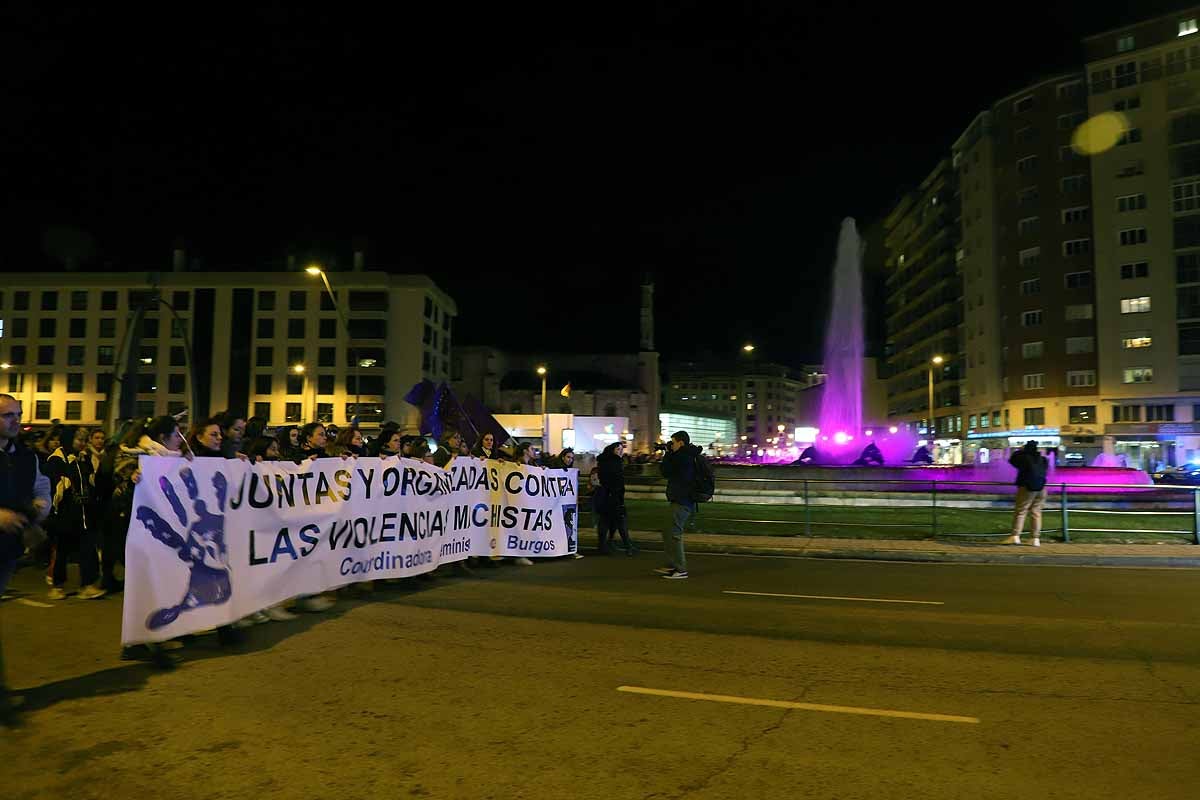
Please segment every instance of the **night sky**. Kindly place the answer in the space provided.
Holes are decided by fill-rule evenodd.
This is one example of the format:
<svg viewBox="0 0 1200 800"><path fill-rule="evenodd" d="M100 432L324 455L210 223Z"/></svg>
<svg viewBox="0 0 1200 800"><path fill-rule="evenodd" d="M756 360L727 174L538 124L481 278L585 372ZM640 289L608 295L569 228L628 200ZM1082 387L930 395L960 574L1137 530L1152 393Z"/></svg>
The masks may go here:
<svg viewBox="0 0 1200 800"><path fill-rule="evenodd" d="M356 236L364 239L371 268L426 272L457 298L460 314L456 342L563 351L634 350L637 345L637 286L647 269L656 273L659 349L671 358L705 350L731 356L748 340L770 359L796 364L819 356L828 273L839 222L847 214L876 227L898 196L922 179L979 110L1033 80L1080 64L1079 37L1182 7L1161 1L990 4L986 20L966 5L840 2L830 11L785 1L760 3L584 4L438 4L439 11L322 5L299 11L286 4L188 5L186 10L117 16L104 4L70 11L29 3L0 23L4 123L0 128L5 233L0 262L5 272L55 268L72 255L88 270L167 269L177 240L205 270L283 265L289 253L348 268Z"/></svg>

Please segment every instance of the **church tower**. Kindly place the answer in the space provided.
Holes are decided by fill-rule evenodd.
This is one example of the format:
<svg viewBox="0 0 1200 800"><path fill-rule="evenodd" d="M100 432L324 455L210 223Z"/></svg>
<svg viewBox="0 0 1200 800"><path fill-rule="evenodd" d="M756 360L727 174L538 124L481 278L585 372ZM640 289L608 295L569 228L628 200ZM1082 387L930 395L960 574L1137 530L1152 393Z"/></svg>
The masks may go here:
<svg viewBox="0 0 1200 800"><path fill-rule="evenodd" d="M646 396L645 421L644 427L639 426L635 448L639 450L649 450L658 440L660 433L660 418L661 388L659 368L659 356L654 347L654 313L653 309L654 293L653 274L647 273L643 279L641 287L640 324L640 341L638 358L639 378L640 387Z"/></svg>

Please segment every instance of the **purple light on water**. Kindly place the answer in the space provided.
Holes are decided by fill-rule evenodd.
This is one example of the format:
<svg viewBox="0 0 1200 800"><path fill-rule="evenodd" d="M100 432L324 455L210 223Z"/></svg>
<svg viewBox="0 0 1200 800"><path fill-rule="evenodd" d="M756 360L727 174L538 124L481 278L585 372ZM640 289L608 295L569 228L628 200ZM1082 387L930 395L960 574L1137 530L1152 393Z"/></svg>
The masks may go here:
<svg viewBox="0 0 1200 800"><path fill-rule="evenodd" d="M846 444L852 437L848 436L844 431L838 431L834 436L834 442L839 445Z"/></svg>
<svg viewBox="0 0 1200 800"><path fill-rule="evenodd" d="M863 339L864 322L861 261L863 246L853 218L845 218L841 227L833 272L834 280L824 346L824 369L827 376L822 392L819 425L820 429L837 431L835 443L843 445L850 441L845 432L862 431L862 375L864 350Z"/></svg>

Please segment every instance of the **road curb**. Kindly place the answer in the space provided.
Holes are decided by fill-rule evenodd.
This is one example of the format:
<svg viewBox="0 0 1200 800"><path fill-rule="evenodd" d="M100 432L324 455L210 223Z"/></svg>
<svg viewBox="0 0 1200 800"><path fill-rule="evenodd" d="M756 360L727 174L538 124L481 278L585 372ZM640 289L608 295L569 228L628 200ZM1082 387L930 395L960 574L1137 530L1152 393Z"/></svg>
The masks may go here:
<svg viewBox="0 0 1200 800"><path fill-rule="evenodd" d="M1185 569L1200 569L1200 553L1195 557L1126 555L1063 555L1043 553L976 553L941 550L875 549L787 547L773 547L753 544L716 544L685 539L687 551L693 553L748 555L839 560L866 560L917 563L949 563L1060 566L1161 567ZM662 552L661 542L644 539L634 539L640 549L650 552Z"/></svg>

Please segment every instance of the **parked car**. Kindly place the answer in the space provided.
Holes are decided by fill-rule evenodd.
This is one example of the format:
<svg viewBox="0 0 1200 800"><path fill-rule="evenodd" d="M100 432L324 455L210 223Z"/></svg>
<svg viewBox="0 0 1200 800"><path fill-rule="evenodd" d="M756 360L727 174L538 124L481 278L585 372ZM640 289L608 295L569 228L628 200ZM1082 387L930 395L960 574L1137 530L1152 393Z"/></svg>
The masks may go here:
<svg viewBox="0 0 1200 800"><path fill-rule="evenodd" d="M1153 473L1151 477L1155 484L1185 485L1200 485L1200 465L1192 464L1188 464L1178 467L1169 467Z"/></svg>

